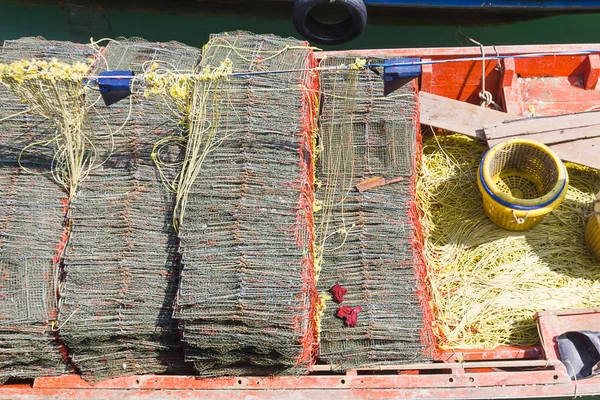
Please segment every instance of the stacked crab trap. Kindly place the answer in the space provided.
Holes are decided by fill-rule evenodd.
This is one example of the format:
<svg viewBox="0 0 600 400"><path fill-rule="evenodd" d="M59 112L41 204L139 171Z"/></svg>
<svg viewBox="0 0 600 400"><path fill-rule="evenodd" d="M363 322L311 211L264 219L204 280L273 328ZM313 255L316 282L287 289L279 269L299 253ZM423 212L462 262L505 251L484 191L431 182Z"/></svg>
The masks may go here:
<svg viewBox="0 0 600 400"><path fill-rule="evenodd" d="M338 284L347 292L342 302L326 301L321 327L320 358L342 370L352 366L405 362L421 362L427 360L425 345L426 334L422 304L424 297L417 280L424 267L420 256L414 197L419 136L416 87L409 83L388 97L383 96L383 80L369 70L323 71L321 77L323 106L320 118L320 156L317 162L317 178L321 181L316 196L321 210L315 215L317 236L316 243L320 264L319 290L323 292ZM359 314L354 329L340 320L340 306L353 308ZM324 64L328 66L350 64L355 60L328 58Z"/></svg>
<svg viewBox="0 0 600 400"><path fill-rule="evenodd" d="M56 293L59 276L59 262L65 243L65 219L67 196L59 184L54 181L51 174L54 156L48 143L52 137L54 128L49 120L35 113L27 113L28 108L17 95L4 86L0 86L0 199L2 211L0 215L0 382L10 378L27 378L39 376L63 374L70 371L63 359L66 355L56 335L57 298ZM0 64L34 59L47 62L58 60L68 63L84 61L92 54L91 49L85 46L33 38L25 38L20 40L6 41L0 51Z"/></svg>
<svg viewBox="0 0 600 400"><path fill-rule="evenodd" d="M117 39L103 47L27 39L5 43L0 54L1 89L0 187L4 212L0 220L0 378L26 378L76 372L91 381L132 374L267 375L281 373L307 373L317 361L343 370L372 364L428 361L428 317L420 277L424 274L415 195L415 180L420 149L416 89L410 82L384 100L382 79L350 59L327 59L318 71L312 48L302 41L238 32L212 36L203 51L178 43L152 43L139 39ZM100 84L103 77L119 83L122 92L109 94Z"/></svg>
<svg viewBox="0 0 600 400"><path fill-rule="evenodd" d="M181 219L180 235L183 267L176 307L175 317L181 320L187 357L202 374L262 374L288 370L306 371L313 362L316 351L315 303L317 298L312 257L313 170L312 159L313 133L309 113L313 112L315 78L307 69L313 65L312 51L305 43L268 36L242 35L213 35L204 52L201 67L231 62L233 73L278 70L303 70L295 73L234 76L217 91L215 86L208 87L209 98L203 130L215 129L215 136L200 145L215 147L203 161L200 172L189 191L185 213Z"/></svg>
<svg viewBox="0 0 600 400"><path fill-rule="evenodd" d="M95 106L90 117L94 130L97 165L80 184L69 210L70 232L69 243L64 258L64 277L61 283L59 317L60 335L69 349L73 363L85 377L99 379L118 375L186 371L178 338L177 322L172 318L172 306L177 288L179 261L177 253L177 236L171 223L175 196L162 184L152 158L154 143L158 138L176 133L180 127L164 113L161 99L152 97L134 96L111 107ZM140 74L147 63L164 63L183 70L192 70L200 58L199 50L177 43L151 43L137 39L123 40L108 43L92 74L99 74L104 70L129 69ZM97 101L97 96L87 101Z"/></svg>

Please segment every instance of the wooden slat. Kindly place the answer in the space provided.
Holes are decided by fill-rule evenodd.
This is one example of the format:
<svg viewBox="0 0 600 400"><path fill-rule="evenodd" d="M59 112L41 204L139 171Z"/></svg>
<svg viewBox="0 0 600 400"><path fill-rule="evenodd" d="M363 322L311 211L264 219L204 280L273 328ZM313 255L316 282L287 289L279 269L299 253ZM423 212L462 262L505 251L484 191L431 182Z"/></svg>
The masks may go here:
<svg viewBox="0 0 600 400"><path fill-rule="evenodd" d="M488 139L488 145L491 147L498 143L509 139L516 138L534 140L547 145L552 145L572 141L578 141L593 138L600 137L600 125L592 125L588 126L566 129L560 129L542 132L527 134L516 134L507 137ZM486 134L488 133L487 127L485 130Z"/></svg>
<svg viewBox="0 0 600 400"><path fill-rule="evenodd" d="M500 124L506 121L513 120L519 117L467 103L440 96L425 92L420 92L419 98L420 104L420 120L421 124L428 125L450 131L459 133L485 141L485 136L483 126L490 125Z"/></svg>
<svg viewBox="0 0 600 400"><path fill-rule="evenodd" d="M508 132L504 128L511 127L510 132L513 136L507 136L501 139L489 139L490 146L514 136L523 135L538 141L549 144L561 159L600 170L600 116L600 112L592 112L551 117L545 117L524 119L516 116L484 108L421 91L420 96L420 123L445 130L459 133L485 141L489 129L502 128L502 132ZM577 124L580 126L568 128L569 124ZM541 129L544 134L540 134L535 129ZM593 124L583 128L581 124ZM532 127L532 123L539 124L536 128ZM562 131L555 127L565 127ZM520 125L523 131L518 131Z"/></svg>
<svg viewBox="0 0 600 400"><path fill-rule="evenodd" d="M522 138L527 138L539 141L546 144L550 144L573 140L582 139L599 136L598 129L598 125L600 125L600 111L588 112L546 117L528 118L510 121L499 124L487 124L484 129L487 140L490 146L502 141L517 137Z"/></svg>
<svg viewBox="0 0 600 400"><path fill-rule="evenodd" d="M521 119L485 127L484 129L489 146L493 146L498 143L513 138L531 139L550 146L562 160L568 161L600 170L600 111L555 116Z"/></svg>
<svg viewBox="0 0 600 400"><path fill-rule="evenodd" d="M595 138L573 141L551 145L551 147L561 159L600 170L600 137Z"/></svg>
<svg viewBox="0 0 600 400"><path fill-rule="evenodd" d="M356 187L359 192L362 193L369 190L383 186L395 183L404 182L405 178L401 177L388 180L382 177L375 177L368 179L356 184Z"/></svg>

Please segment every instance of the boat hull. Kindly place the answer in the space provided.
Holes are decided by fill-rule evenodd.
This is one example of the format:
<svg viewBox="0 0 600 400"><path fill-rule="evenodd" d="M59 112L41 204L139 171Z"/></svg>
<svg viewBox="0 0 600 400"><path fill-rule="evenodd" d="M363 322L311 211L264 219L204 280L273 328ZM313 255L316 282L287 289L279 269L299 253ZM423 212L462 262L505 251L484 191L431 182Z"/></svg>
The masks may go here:
<svg viewBox="0 0 600 400"><path fill-rule="evenodd" d="M366 5L372 7L400 8L411 9L428 9L432 10L436 9L494 11L521 11L525 12L534 11L543 11L554 12L558 11L575 12L600 12L600 1L594 0L492 0L483 1L479 0L364 0ZM292 2L295 0L262 0L262 2ZM236 0L241 5L245 1Z"/></svg>
<svg viewBox="0 0 600 400"><path fill-rule="evenodd" d="M529 347L502 347L491 350L455 350L440 354L438 363L372 367L332 374L328 365L315 366L315 375L301 376L196 378L192 376L159 376L153 375L120 377L91 385L76 375L39 378L33 381L11 382L0 387L0 399L164 399L220 398L305 399L334 397L339 399L428 398L522 398L600 395L600 377L572 382L563 364L559 362L552 345L557 333L566 330L566 325L558 318L566 315L573 320L570 326L599 331L600 309L542 315L538 321L544 345ZM582 111L600 103L600 92L595 90L600 74L600 44L583 45L521 46L485 47L485 54L513 56L500 60L486 60L485 65L486 84L494 99L512 114L522 115L531 110L530 98L549 96L555 100L536 105L537 112L546 115ZM422 91L478 105L482 71L481 51L478 47L454 48L355 50L340 52L318 53L316 57L337 56L376 58L417 57L430 62L424 65L419 83ZM539 87L552 81L552 87Z"/></svg>
<svg viewBox="0 0 600 400"><path fill-rule="evenodd" d="M529 11L533 10L542 11L600 11L600 2L592 0L576 0L572 1L558 0L489 0L483 2L479 0L457 0L453 1L449 0L365 0L366 4L372 6L398 7L415 8L426 8L472 10L484 10Z"/></svg>

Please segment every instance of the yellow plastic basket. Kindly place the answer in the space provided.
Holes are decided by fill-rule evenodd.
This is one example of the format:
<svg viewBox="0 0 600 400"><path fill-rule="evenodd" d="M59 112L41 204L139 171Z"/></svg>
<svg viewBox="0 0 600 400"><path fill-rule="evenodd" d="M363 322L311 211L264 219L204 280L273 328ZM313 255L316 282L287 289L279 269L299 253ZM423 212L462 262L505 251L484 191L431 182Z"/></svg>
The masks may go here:
<svg viewBox="0 0 600 400"><path fill-rule="evenodd" d="M555 153L548 147L535 141L524 139L512 139L498 144L491 148L484 156L480 164L478 176L478 186L483 198L484 209L489 219L502 228L517 231L523 231L531 228L540 222L544 216L556 208L564 200L568 187L568 176L565 166Z"/></svg>
<svg viewBox="0 0 600 400"><path fill-rule="evenodd" d="M600 261L600 193L598 193L595 203L594 208L594 214L589 221L586 227L585 234L585 239L588 247L590 251L594 256L594 257Z"/></svg>

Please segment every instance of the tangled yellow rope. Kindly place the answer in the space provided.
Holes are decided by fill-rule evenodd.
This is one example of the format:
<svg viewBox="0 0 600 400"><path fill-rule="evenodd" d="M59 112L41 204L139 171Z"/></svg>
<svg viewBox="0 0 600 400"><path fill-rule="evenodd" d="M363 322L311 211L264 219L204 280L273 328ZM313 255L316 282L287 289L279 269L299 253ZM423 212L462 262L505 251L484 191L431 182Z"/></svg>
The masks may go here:
<svg viewBox="0 0 600 400"><path fill-rule="evenodd" d="M30 147L39 145L44 146L53 144L55 151L52 169L53 176L67 191L71 199L75 194L79 183L93 168L95 158L94 139L94 132L89 122L85 97L85 86L81 83L90 67L83 63L68 64L56 61L32 61L22 60L7 64L0 64L0 82L16 94L22 101L30 106L30 111L37 113L50 120L56 127L55 135L45 140L31 144L25 148L21 154Z"/></svg>
<svg viewBox="0 0 600 400"><path fill-rule="evenodd" d="M476 141L460 135L442 135L425 140L417 188L418 201L422 210L422 223L425 236L425 255L428 262L428 272L435 323L434 328L440 345L445 348L491 348L500 344L521 345L536 344L539 339L533 317L536 311L544 310L595 307L600 306L600 263L591 256L584 241L584 229L596 193L600 188L600 172L572 165L567 165L571 183L565 201L537 226L527 232L510 232L497 227L485 217L476 181L476 172L485 147Z"/></svg>
<svg viewBox="0 0 600 400"><path fill-rule="evenodd" d="M173 219L174 226L177 231L183 219L189 193L193 185L201 171L203 162L207 155L217 147L227 137L218 130L228 131L219 126L221 107L228 90L222 86L227 82L232 69L231 61L227 59L215 69L205 68L199 72L182 73L160 68L155 63L145 75L145 81L147 85L146 95L157 95L161 97L169 109L186 129L182 131L180 135L166 137L158 141L155 145L151 157L155 162L163 182L167 188L176 194L176 201ZM185 149L185 154L182 162L176 163L166 163L161 156L161 150L171 144ZM176 167L181 168L175 179L171 180L167 177L164 171L164 167Z"/></svg>

